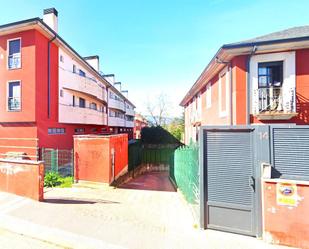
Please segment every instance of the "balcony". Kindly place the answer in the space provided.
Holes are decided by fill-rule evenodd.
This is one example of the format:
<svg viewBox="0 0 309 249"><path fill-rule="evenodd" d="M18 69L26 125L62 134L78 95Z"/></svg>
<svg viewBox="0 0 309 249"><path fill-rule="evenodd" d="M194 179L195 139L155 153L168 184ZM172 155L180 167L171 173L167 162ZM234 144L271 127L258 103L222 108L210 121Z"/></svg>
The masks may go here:
<svg viewBox="0 0 309 249"><path fill-rule="evenodd" d="M97 82L93 79L66 70L60 67L59 68L59 78L60 86L71 90L81 92L93 96L102 101L107 102L107 97L106 92L102 85L98 82Z"/></svg>
<svg viewBox="0 0 309 249"><path fill-rule="evenodd" d="M66 105L60 104L59 107L59 121L60 123L81 124L88 124L103 125L107 125L107 114L99 111L97 110L86 108L82 108L75 106Z"/></svg>
<svg viewBox="0 0 309 249"><path fill-rule="evenodd" d="M256 116L258 120L288 120L297 115L296 110L295 88L273 87L267 88L260 88L255 90L253 98L254 98L253 109L254 107L254 116Z"/></svg>
<svg viewBox="0 0 309 249"><path fill-rule="evenodd" d="M20 98L18 97L9 97L8 100L8 110L13 111L17 111L21 109L21 105Z"/></svg>
<svg viewBox="0 0 309 249"><path fill-rule="evenodd" d="M20 53L16 53L16 54L9 55L8 58L8 68L10 69L14 69L21 68L21 57Z"/></svg>
<svg viewBox="0 0 309 249"><path fill-rule="evenodd" d="M129 108L131 109L127 108L126 108L126 115L133 116L135 116L135 112L134 109Z"/></svg>
<svg viewBox="0 0 309 249"><path fill-rule="evenodd" d="M123 101L112 99L114 98L109 97L108 107L110 108L117 109L123 111L125 111L125 106Z"/></svg>
<svg viewBox="0 0 309 249"><path fill-rule="evenodd" d="M109 115L108 121L108 125L114 127L125 127L125 120L123 118L117 117L110 117Z"/></svg>
<svg viewBox="0 0 309 249"><path fill-rule="evenodd" d="M191 116L191 124L194 125L199 125L201 122L201 115L200 111L195 110L195 112L194 110Z"/></svg>
<svg viewBox="0 0 309 249"><path fill-rule="evenodd" d="M125 126L125 127L129 128L133 128L134 126L134 121L127 121L126 119Z"/></svg>

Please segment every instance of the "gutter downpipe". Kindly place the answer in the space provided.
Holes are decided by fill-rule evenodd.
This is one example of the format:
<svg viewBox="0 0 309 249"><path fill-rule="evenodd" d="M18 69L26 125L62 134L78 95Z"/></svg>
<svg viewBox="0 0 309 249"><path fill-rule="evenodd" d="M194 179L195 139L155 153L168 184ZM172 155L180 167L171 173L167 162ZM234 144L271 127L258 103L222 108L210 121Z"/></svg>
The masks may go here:
<svg viewBox="0 0 309 249"><path fill-rule="evenodd" d="M247 86L246 103L246 125L250 125L250 106L251 108L250 97L251 88L250 85L250 66L251 58L255 53L257 49L257 47L258 46L254 45L250 54L247 60Z"/></svg>
<svg viewBox="0 0 309 249"><path fill-rule="evenodd" d="M52 42L56 39L57 35L53 35L55 36L50 40L48 42L48 51L47 58L48 66L47 70L48 84L48 107L47 105L48 120L50 117L50 103L51 95L50 97L51 89L50 91L51 87L51 83L50 70L51 72L50 67L50 46Z"/></svg>
<svg viewBox="0 0 309 249"><path fill-rule="evenodd" d="M232 64L232 60L229 64L230 74L230 124L232 127L233 123L233 82L232 71L233 69Z"/></svg>

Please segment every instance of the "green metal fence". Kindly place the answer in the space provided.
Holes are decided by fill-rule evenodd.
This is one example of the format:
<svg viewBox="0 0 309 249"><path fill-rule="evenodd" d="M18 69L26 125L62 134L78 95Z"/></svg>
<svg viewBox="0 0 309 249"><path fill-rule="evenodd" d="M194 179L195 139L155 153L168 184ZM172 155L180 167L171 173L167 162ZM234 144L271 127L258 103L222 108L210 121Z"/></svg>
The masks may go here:
<svg viewBox="0 0 309 249"><path fill-rule="evenodd" d="M189 146L184 146L177 149L174 154L174 158L171 159L170 164L170 175L177 185L185 197L187 201L191 204L199 204L199 162L198 158L199 154L199 150L198 145L192 144Z"/></svg>
<svg viewBox="0 0 309 249"><path fill-rule="evenodd" d="M64 150L49 148L41 148L41 158L45 163L45 173L50 172L50 171L59 173L62 176L73 176L74 171L73 160L73 150Z"/></svg>
<svg viewBox="0 0 309 249"><path fill-rule="evenodd" d="M163 146L155 145L148 145L143 144L139 141L137 141L137 142L129 144L128 155L129 153L128 160L128 166L129 172L143 163L146 164L169 164L170 162L170 158L173 157L175 149L174 147Z"/></svg>
<svg viewBox="0 0 309 249"><path fill-rule="evenodd" d="M142 151L142 162L144 163L163 164L169 164L171 156L173 156L175 149L171 148L143 148Z"/></svg>
<svg viewBox="0 0 309 249"><path fill-rule="evenodd" d="M142 145L140 141L136 141L138 142L131 143L129 144L128 151L128 170L130 171L139 166L142 162Z"/></svg>

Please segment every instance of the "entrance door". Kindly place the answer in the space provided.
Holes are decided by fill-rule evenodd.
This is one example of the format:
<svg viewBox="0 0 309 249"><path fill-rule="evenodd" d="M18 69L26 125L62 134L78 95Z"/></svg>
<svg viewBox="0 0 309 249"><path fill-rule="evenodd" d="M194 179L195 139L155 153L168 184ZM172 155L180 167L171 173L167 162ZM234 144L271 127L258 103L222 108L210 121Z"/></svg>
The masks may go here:
<svg viewBox="0 0 309 249"><path fill-rule="evenodd" d="M206 204L205 211L205 218L207 228L215 229L254 236L256 231L255 227L255 176L253 158L253 144L254 134L252 129L212 129L204 129L204 152L203 156L205 177L205 200Z"/></svg>

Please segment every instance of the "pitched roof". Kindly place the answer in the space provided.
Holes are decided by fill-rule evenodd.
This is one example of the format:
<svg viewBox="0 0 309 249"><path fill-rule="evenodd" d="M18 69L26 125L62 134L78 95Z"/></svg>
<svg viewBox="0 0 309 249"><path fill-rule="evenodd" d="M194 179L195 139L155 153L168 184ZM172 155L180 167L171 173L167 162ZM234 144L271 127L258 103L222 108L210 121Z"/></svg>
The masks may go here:
<svg viewBox="0 0 309 249"><path fill-rule="evenodd" d="M281 42L285 40L291 40L303 38L309 38L309 25L305 25L307 26L300 26L287 29L276 32L271 33L251 39L246 40L234 43L227 44L223 45L223 48L235 47L252 45L253 44L265 43L269 42L273 42L278 41L276 42Z"/></svg>
<svg viewBox="0 0 309 249"><path fill-rule="evenodd" d="M208 64L196 81L179 104L183 107L197 92L201 87L203 83L205 75L211 75L215 70L208 70L212 67L217 64L217 57L220 57L220 54L230 55L230 58L238 54L248 54L252 53L252 48L259 45L259 51L261 51L261 48L277 44L289 44L293 42L298 43L306 42L308 48L309 34L309 25L305 26L295 27L276 32L250 39L234 43L226 44L220 47L219 49L212 59ZM224 61L228 61L228 59Z"/></svg>

